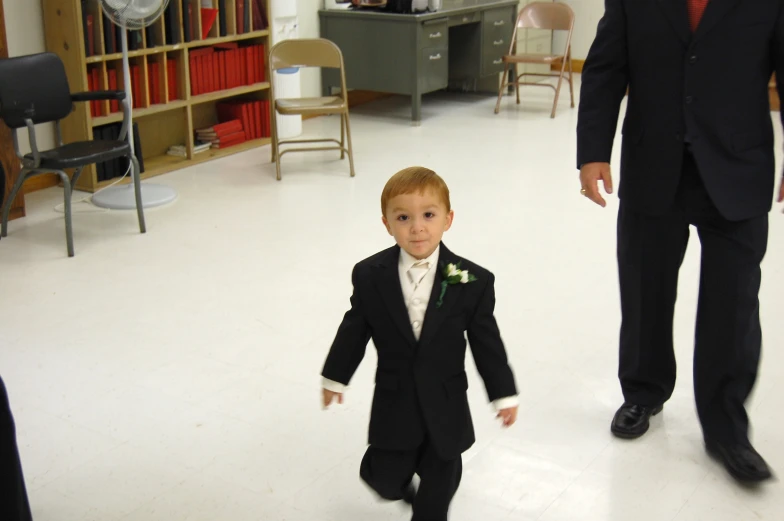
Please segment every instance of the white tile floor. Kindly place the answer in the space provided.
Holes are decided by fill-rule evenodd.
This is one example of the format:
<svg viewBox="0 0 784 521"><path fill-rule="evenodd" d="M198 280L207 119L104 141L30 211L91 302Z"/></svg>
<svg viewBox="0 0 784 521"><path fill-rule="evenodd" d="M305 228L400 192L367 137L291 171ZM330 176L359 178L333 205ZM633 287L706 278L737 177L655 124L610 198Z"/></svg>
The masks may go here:
<svg viewBox="0 0 784 521"><path fill-rule="evenodd" d="M401 167L422 163L440 172L450 185L457 220L444 239L452 249L493 270L497 276L497 314L522 394L519 423L509 431L500 429L486 403L483 389L470 361L471 398L479 442L465 455L464 480L451 510L453 521L621 521L696 521L781 520L784 492L777 481L753 492L739 488L704 454L692 399L690 361L698 271L699 241L692 240L684 265L675 326L681 377L675 395L646 437L630 444L612 438L608 425L621 397L615 376L619 312L614 252L616 199L604 211L581 198L574 168L576 112L563 97L556 120L549 120L549 92L528 90L521 108L508 97L499 116L494 115L492 97L442 94L426 97L423 126L411 127L407 101L398 98L356 108L353 113L357 177L350 180L346 164L329 154L293 155L284 159L284 181L276 182L267 147L154 179L177 188L180 199L173 205L147 211L148 234L138 235L133 213L105 213L81 203L74 224L77 257L66 259L58 188L29 195L29 217L11 223L9 237L0 243L0 369L10 391L36 521L402 521L408 517L400 505L378 503L358 480L358 463L363 452L375 357L371 347L342 406L324 413L319 406L319 369L348 301L352 263L392 243L380 224L379 196L386 179ZM757 447L777 471L784 472L784 418L784 356L778 348L784 332L780 292L784 282L784 217L779 206L773 214L761 296L765 350L758 387L750 404ZM323 118L305 123L309 133L335 127L336 119Z"/></svg>

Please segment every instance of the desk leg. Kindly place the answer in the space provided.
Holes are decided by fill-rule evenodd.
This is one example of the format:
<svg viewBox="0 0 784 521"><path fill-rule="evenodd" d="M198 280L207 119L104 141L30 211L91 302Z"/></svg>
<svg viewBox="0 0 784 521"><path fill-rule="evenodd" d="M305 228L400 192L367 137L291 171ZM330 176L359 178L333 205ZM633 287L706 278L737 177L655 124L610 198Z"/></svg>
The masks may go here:
<svg viewBox="0 0 784 521"><path fill-rule="evenodd" d="M422 96L420 92L416 92L411 96L412 112L412 124L415 126L421 126L421 108Z"/></svg>

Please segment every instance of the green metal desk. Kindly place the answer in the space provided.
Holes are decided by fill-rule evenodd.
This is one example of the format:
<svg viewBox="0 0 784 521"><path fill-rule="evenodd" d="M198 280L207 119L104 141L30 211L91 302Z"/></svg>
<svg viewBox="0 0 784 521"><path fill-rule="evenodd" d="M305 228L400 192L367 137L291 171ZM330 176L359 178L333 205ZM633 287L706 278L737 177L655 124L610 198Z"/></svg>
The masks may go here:
<svg viewBox="0 0 784 521"><path fill-rule="evenodd" d="M503 72L504 68L502 57L508 52L517 15L519 0L443 0L443 10L434 13L412 14L399 14L362 10L319 10L321 36L336 43L344 55L347 88L411 96L413 123L420 124L422 96L458 83L466 90L476 89L478 82ZM341 84L337 70L323 69L322 74L322 88L326 95Z"/></svg>

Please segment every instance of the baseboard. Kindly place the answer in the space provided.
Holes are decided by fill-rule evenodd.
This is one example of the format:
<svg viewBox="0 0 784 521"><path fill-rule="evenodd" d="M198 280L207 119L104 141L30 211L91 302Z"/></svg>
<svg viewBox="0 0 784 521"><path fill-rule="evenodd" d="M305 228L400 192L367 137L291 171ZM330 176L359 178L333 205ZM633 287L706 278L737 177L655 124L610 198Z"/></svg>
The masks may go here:
<svg viewBox="0 0 784 521"><path fill-rule="evenodd" d="M39 175L25 181L22 191L25 193L29 193L58 185L60 182L59 176L55 174L46 174L42 175Z"/></svg>
<svg viewBox="0 0 784 521"><path fill-rule="evenodd" d="M355 107L360 105L392 96L392 94L371 91L359 90L350 90L348 93L348 97L349 107ZM310 115L306 116L303 116L303 120L311 119L320 116L318 115Z"/></svg>
<svg viewBox="0 0 784 521"><path fill-rule="evenodd" d="M572 59L572 69L573 73L580 73L582 72L585 60L580 59ZM561 66L560 62L551 65L551 71L560 71Z"/></svg>

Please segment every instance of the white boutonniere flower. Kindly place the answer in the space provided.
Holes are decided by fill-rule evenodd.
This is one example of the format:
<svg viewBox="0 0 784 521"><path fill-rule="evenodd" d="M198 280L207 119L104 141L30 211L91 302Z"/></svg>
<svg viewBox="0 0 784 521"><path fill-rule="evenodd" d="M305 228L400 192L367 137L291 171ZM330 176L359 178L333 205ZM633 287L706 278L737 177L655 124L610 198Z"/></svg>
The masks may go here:
<svg viewBox="0 0 784 521"><path fill-rule="evenodd" d="M477 278L466 270L460 270L460 263L454 264L450 263L443 268L442 272L444 279L441 284L442 287L440 296L436 304L437 308L441 307L446 290L449 285L470 283L477 280Z"/></svg>

